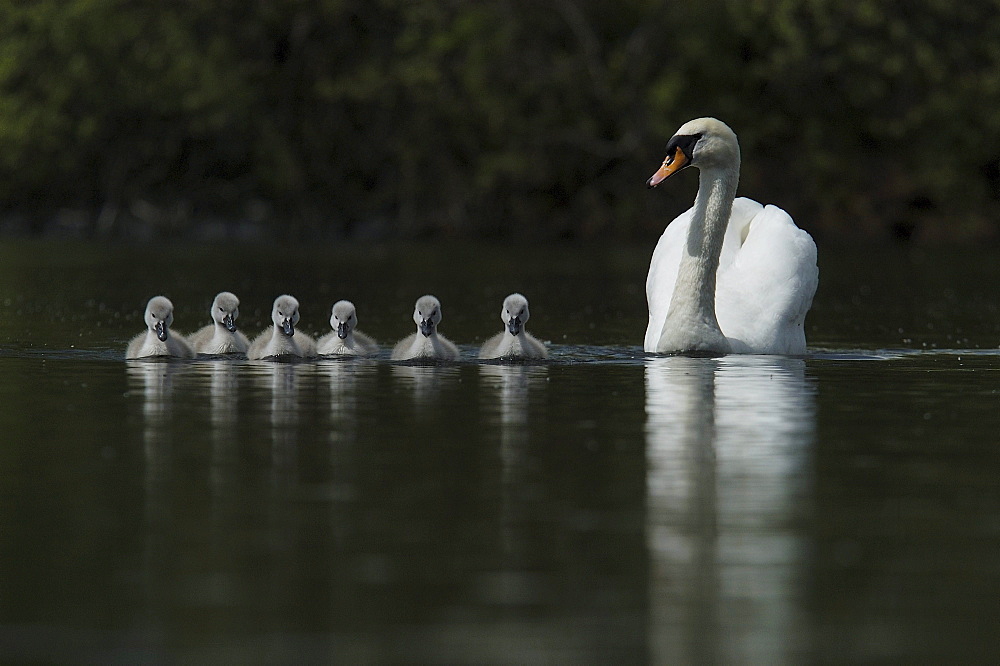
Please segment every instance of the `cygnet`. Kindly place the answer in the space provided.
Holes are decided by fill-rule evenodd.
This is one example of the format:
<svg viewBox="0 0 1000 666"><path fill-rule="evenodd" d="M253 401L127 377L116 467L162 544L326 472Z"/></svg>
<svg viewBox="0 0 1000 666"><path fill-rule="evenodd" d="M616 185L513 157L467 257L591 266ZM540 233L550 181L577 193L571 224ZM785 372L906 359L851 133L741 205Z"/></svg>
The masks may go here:
<svg viewBox="0 0 1000 666"><path fill-rule="evenodd" d="M430 295L424 295L416 301L413 318L417 328L417 332L405 338L396 344L391 355L392 360L432 359L449 360L457 360L459 356L459 349L436 330L442 318L441 305L438 299Z"/></svg>

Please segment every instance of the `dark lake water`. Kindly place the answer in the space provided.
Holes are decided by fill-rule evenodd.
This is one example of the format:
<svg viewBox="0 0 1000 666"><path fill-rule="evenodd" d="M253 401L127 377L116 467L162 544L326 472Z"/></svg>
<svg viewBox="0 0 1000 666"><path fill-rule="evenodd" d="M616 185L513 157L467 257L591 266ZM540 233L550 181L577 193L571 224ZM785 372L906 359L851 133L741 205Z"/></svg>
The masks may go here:
<svg viewBox="0 0 1000 666"><path fill-rule="evenodd" d="M646 315L642 284L652 247L354 246L257 248L6 243L0 252L0 660L18 663L419 663L480 664L990 662L1000 658L996 591L1000 586L1000 266L990 250L820 249L821 287L807 325L811 352L805 357L649 357L640 350ZM274 296L290 292L302 302L302 329L324 334L333 301L347 297L357 304L361 329L384 344L382 358L285 364L241 361L125 362L124 345L139 330L146 299L162 292L176 303L175 329L188 332L205 323L213 295L224 288L242 297L240 325L251 334L263 328ZM532 302L528 329L551 346L549 363L493 366L474 361L477 345L499 329L502 299L521 290ZM458 364L413 367L387 361L390 344L412 331L413 300L430 291L443 301L442 332L460 345L465 358Z"/></svg>

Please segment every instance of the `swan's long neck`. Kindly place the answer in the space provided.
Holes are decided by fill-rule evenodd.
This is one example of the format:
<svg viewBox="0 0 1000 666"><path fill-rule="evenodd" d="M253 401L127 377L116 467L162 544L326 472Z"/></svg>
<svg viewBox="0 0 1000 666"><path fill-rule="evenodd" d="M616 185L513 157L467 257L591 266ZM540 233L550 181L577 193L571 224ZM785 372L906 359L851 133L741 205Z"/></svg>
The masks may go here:
<svg viewBox="0 0 1000 666"><path fill-rule="evenodd" d="M739 176L739 164L724 168L701 168L699 184L684 252L682 256L662 338L673 335L681 338L672 344L682 350L728 351L729 346L719 326L715 310L716 280L722 247L734 200Z"/></svg>

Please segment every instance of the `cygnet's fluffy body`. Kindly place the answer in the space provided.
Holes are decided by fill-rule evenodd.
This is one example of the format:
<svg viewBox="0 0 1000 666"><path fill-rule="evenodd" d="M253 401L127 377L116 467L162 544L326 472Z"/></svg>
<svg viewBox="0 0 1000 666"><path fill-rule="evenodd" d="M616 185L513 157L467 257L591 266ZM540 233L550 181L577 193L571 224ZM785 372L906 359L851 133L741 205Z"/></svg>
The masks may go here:
<svg viewBox="0 0 1000 666"><path fill-rule="evenodd" d="M459 356L459 349L436 330L442 318L440 302L434 296L426 295L416 301L413 318L418 330L395 345L391 356L392 360L434 359L447 360L457 360Z"/></svg>
<svg viewBox="0 0 1000 666"><path fill-rule="evenodd" d="M501 319L505 325L504 331L493 336L482 345L479 355L479 359L546 359L548 355L544 344L529 334L524 327L529 317L528 300L522 295L514 292L505 299L501 313Z"/></svg>
<svg viewBox="0 0 1000 666"><path fill-rule="evenodd" d="M126 359L133 359L155 357L193 358L196 354L181 334L172 334L170 327L173 321L173 306L170 300L162 296L155 296L148 302L144 315L144 319L148 330L135 336L128 345L126 351Z"/></svg>
<svg viewBox="0 0 1000 666"><path fill-rule="evenodd" d="M245 335L237 329L235 322L239 315L239 299L233 294L229 292L221 292L214 299L210 313L213 323L205 326L189 336L188 340L196 353L208 355L246 354L249 347L249 342Z"/></svg>
<svg viewBox="0 0 1000 666"><path fill-rule="evenodd" d="M316 354L316 342L311 336L294 329L300 318L298 301L293 296L281 295L274 302L271 315L273 326L260 333L250 345L247 355L250 360L287 357L313 358Z"/></svg>
<svg viewBox="0 0 1000 666"><path fill-rule="evenodd" d="M355 306L351 301L341 300L333 305L330 323L333 331L317 339L317 354L325 356L332 355L344 355L367 356L377 354L379 349L377 343L370 337L356 330L358 323Z"/></svg>

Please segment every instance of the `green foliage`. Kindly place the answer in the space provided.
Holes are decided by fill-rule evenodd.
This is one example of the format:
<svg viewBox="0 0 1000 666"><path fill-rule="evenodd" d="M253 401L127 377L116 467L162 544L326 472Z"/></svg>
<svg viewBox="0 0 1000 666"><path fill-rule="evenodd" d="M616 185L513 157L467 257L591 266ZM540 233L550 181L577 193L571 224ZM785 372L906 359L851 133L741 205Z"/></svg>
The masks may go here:
<svg viewBox="0 0 1000 666"><path fill-rule="evenodd" d="M498 0L352 0L138 3L125 0L0 0L0 207L42 217L63 206L89 211L95 232L126 233L143 207L183 203L178 225L210 215L240 219L250 203L266 209L265 222L300 233L414 235L439 234L626 237L654 233L689 201L693 184L650 195L641 187L673 130L691 117L715 114L740 134L744 158L742 193L785 206L805 227L820 234L873 235L919 223L925 234L964 237L996 234L1000 193L1000 0L982 2L839 0L705 0L697 3Z"/></svg>

